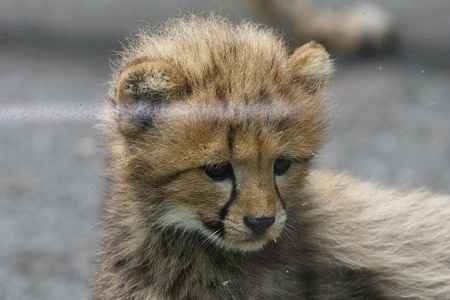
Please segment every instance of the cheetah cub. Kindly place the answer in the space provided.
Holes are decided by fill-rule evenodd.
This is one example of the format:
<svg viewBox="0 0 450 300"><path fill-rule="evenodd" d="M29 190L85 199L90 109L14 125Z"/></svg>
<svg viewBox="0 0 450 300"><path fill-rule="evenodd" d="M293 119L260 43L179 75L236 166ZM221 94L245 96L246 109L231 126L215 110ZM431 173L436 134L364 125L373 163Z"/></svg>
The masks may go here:
<svg viewBox="0 0 450 300"><path fill-rule="evenodd" d="M109 153L108 168L110 176L109 195L105 202L104 237L98 257L92 289L94 299L450 299L450 197L420 192L410 193L379 188L338 173L310 170L311 161L323 144L327 120L321 93L333 68L327 53L321 45L311 41L291 53L286 49L279 37L269 30L247 23L236 26L217 16L190 16L169 21L162 29L154 32L141 31L133 37L123 52L114 77L104 118Z"/></svg>

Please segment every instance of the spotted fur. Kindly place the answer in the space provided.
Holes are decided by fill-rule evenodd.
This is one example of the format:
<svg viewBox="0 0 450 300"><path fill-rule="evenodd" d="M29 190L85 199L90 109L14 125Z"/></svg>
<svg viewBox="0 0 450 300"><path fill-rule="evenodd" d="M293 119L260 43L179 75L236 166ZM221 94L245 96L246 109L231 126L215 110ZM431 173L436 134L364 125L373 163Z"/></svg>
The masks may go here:
<svg viewBox="0 0 450 300"><path fill-rule="evenodd" d="M284 46L279 37L269 30L249 23L234 25L217 16L192 16L172 20L157 32L142 30L133 37L123 52L112 81L110 99L104 114L104 129L108 138L110 186L105 204L104 237L99 254L92 290L94 299L444 299L450 295L450 198L426 193L409 193L384 189L338 174L310 170L310 163L323 144L326 128L326 109L321 93L333 69L330 59L322 45L311 42L290 53Z"/></svg>

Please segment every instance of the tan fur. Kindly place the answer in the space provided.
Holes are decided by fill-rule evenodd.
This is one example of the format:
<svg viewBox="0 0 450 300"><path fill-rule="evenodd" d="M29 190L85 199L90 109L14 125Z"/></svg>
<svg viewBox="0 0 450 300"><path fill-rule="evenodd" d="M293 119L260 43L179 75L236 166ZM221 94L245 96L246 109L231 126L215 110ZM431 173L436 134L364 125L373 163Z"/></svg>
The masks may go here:
<svg viewBox="0 0 450 300"><path fill-rule="evenodd" d="M100 250L93 288L93 299L446 299L450 292L450 198L426 193L410 193L382 189L339 174L309 170L311 161L323 143L326 125L325 106L320 94L333 68L325 48L314 42L308 43L289 54L278 37L269 30L247 23L236 26L217 16L204 17L192 16L173 20L156 33L140 31L124 51L113 79L110 102L105 111L105 130L108 135L110 190L105 204L104 239Z"/></svg>

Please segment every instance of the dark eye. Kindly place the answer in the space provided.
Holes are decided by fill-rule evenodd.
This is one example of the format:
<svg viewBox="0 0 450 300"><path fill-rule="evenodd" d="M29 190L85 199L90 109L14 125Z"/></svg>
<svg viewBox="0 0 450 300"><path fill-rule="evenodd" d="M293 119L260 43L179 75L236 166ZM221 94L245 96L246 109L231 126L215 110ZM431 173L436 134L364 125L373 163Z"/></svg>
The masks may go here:
<svg viewBox="0 0 450 300"><path fill-rule="evenodd" d="M275 160L273 168L274 170L274 174L278 176L282 176L283 175L287 172L290 167L292 163L292 161L288 159L284 158L279 158Z"/></svg>
<svg viewBox="0 0 450 300"><path fill-rule="evenodd" d="M205 174L212 179L217 181L221 181L230 178L233 174L233 170L231 164L216 164L218 165L213 165L204 167L203 169Z"/></svg>

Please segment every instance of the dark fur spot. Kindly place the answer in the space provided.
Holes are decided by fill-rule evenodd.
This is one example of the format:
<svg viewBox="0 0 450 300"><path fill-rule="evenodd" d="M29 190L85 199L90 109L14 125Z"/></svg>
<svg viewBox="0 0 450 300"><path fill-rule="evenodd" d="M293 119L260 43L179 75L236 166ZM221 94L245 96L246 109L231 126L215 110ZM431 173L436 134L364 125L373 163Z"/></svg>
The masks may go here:
<svg viewBox="0 0 450 300"><path fill-rule="evenodd" d="M160 250L161 252L166 258L170 256L170 251L169 253L170 244L169 246L168 242L170 239L170 237L166 237L168 238L163 238L159 240L161 241L159 245L160 245Z"/></svg>
<svg viewBox="0 0 450 300"><path fill-rule="evenodd" d="M157 280L155 275L151 274L146 274L144 277L144 284L148 286L154 286L156 284Z"/></svg>
<svg viewBox="0 0 450 300"><path fill-rule="evenodd" d="M131 123L136 125L143 130L152 127L157 114L157 108L151 105L130 105L120 109L119 114L119 120L126 120Z"/></svg>
<svg viewBox="0 0 450 300"><path fill-rule="evenodd" d="M125 259L121 259L115 262L117 263L114 264L114 268L119 269L121 269L125 267L128 261Z"/></svg>
<svg viewBox="0 0 450 300"><path fill-rule="evenodd" d="M315 271L309 268L304 268L303 272L302 273L298 275L302 278L299 281L300 284L301 282L303 286L298 287L304 290L304 294L306 299L313 299L317 289L316 281L317 283L317 275Z"/></svg>
<svg viewBox="0 0 450 300"><path fill-rule="evenodd" d="M189 292L185 299L188 300L194 300L198 298L196 295L193 295L190 293Z"/></svg>
<svg viewBox="0 0 450 300"><path fill-rule="evenodd" d="M193 91L192 92L192 87L189 85L187 85L186 90L187 91L185 91L187 96L190 96L191 95Z"/></svg>
<svg viewBox="0 0 450 300"><path fill-rule="evenodd" d="M217 289L217 288L220 284L220 282L218 278L214 277L213 277L209 279L208 282L207 286L209 290L213 290Z"/></svg>
<svg viewBox="0 0 450 300"><path fill-rule="evenodd" d="M275 121L275 128L277 131L281 131L286 129L290 124L290 118L286 116L284 116Z"/></svg>
<svg viewBox="0 0 450 300"><path fill-rule="evenodd" d="M221 85L218 85L216 88L216 96L221 102L225 102L227 97L227 91L230 90L230 87L225 86Z"/></svg>
<svg viewBox="0 0 450 300"><path fill-rule="evenodd" d="M175 299L180 289L184 284L186 280L190 275L192 267L192 264L189 264L187 265L181 269L173 283L170 289L170 293L172 294Z"/></svg>
<svg viewBox="0 0 450 300"><path fill-rule="evenodd" d="M386 299L379 290L374 287L373 280L374 274L366 270L348 270L343 272L343 276L345 279L345 286L349 292L352 297L356 299L370 299L379 300Z"/></svg>
<svg viewBox="0 0 450 300"><path fill-rule="evenodd" d="M221 235L225 234L224 233L224 227L222 222L220 221L208 221L203 224L213 232L216 234Z"/></svg>
<svg viewBox="0 0 450 300"><path fill-rule="evenodd" d="M233 148L234 140L237 128L235 126L229 125L228 128L227 137L228 143L228 147L231 154L233 153Z"/></svg>
<svg viewBox="0 0 450 300"><path fill-rule="evenodd" d="M221 254L214 255L213 259L214 261L214 265L217 269L224 270L229 263L229 262L226 257L225 257L220 253Z"/></svg>

